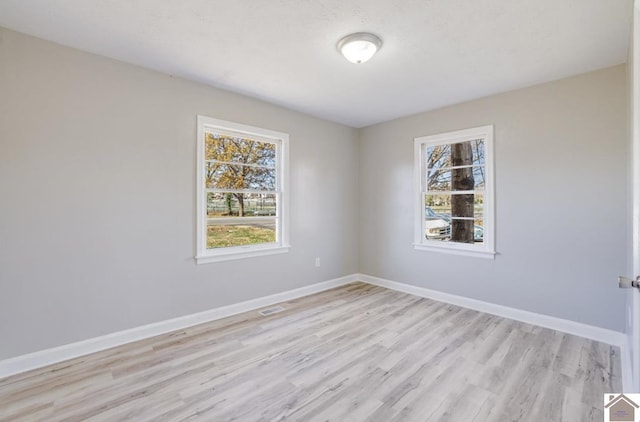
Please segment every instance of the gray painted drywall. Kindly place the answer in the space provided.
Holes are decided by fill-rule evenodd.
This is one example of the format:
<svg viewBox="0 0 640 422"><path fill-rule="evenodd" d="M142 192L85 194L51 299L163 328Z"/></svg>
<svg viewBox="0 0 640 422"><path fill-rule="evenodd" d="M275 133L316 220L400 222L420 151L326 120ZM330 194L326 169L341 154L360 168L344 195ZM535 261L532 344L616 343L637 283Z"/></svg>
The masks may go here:
<svg viewBox="0 0 640 422"><path fill-rule="evenodd" d="M615 67L529 88L498 95L361 129L359 135L360 272L370 275L624 332L625 310L625 293L617 289L616 277L627 269L627 189L628 185L627 80L625 64ZM494 260L413 250L413 208L413 138L488 124L495 124L496 202L496 246L498 254Z"/></svg>
<svg viewBox="0 0 640 422"><path fill-rule="evenodd" d="M364 128L358 131L248 98L0 29L0 339L0 359L6 358L250 299L358 272L617 330L624 329L624 294L615 288L615 277L626 269L627 115L625 66L617 67ZM206 265L195 265L195 117L197 113L290 133L291 137L291 253ZM412 145L414 137L487 124L496 125L497 258L493 261L412 250ZM314 257L322 257L322 267L314 268Z"/></svg>
<svg viewBox="0 0 640 422"><path fill-rule="evenodd" d="M245 97L0 29L0 202L0 344L0 359L14 356L308 285L357 272L357 241L356 130ZM291 249L290 253L205 265L195 265L195 213L196 115L200 114L290 133L291 162ZM314 267L315 256L321 257L322 267Z"/></svg>

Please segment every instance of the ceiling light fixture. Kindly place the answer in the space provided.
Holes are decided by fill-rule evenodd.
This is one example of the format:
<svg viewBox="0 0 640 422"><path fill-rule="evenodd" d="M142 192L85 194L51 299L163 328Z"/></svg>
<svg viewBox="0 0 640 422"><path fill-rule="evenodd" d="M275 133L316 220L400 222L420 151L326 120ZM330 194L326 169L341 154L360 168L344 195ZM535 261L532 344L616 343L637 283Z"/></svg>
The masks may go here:
<svg viewBox="0 0 640 422"><path fill-rule="evenodd" d="M347 60L353 63L363 63L369 60L382 46L382 40L374 34L368 33L355 33L343 37L337 44L338 49L344 56Z"/></svg>

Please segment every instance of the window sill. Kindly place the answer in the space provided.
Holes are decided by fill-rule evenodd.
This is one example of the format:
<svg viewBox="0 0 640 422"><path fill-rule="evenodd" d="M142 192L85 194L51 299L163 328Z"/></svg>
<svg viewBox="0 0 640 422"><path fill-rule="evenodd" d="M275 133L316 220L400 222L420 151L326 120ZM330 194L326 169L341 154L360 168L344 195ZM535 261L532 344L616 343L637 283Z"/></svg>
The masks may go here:
<svg viewBox="0 0 640 422"><path fill-rule="evenodd" d="M203 255L199 255L195 257L197 264L203 264L248 258L283 253L288 253L291 246L290 245L284 246L276 245L278 246L266 246L260 247L252 246L227 248L223 251L216 251L218 252Z"/></svg>
<svg viewBox="0 0 640 422"><path fill-rule="evenodd" d="M414 242L414 249L424 251L438 252L456 255L475 257L489 259L495 259L496 252L492 250L485 250L469 247L463 247L467 245L453 245L449 244L437 245L415 244Z"/></svg>

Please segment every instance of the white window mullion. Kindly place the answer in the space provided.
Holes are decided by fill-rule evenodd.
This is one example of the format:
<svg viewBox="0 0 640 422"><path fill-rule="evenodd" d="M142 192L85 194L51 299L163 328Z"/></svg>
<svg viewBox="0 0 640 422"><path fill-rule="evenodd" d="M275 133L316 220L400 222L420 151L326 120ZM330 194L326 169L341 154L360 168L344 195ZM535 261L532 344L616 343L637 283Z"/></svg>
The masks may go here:
<svg viewBox="0 0 640 422"><path fill-rule="evenodd" d="M269 166L249 163L233 162L226 161L212 160L205 160L205 162L215 164L227 165L232 166L243 166L255 168L260 168L276 170L277 166Z"/></svg>
<svg viewBox="0 0 640 422"><path fill-rule="evenodd" d="M427 192L428 195L463 195L467 194L482 195L485 193L485 190L470 190L448 191L442 191L432 190Z"/></svg>
<svg viewBox="0 0 640 422"><path fill-rule="evenodd" d="M259 194L276 195L277 191L266 190L238 189L213 188L207 188L204 190L208 193L228 193Z"/></svg>
<svg viewBox="0 0 640 422"><path fill-rule="evenodd" d="M438 170L446 171L458 169L471 168L484 167L484 164L471 164L471 165L451 166L445 166L437 168L437 171ZM436 168L426 168L427 171L436 169Z"/></svg>

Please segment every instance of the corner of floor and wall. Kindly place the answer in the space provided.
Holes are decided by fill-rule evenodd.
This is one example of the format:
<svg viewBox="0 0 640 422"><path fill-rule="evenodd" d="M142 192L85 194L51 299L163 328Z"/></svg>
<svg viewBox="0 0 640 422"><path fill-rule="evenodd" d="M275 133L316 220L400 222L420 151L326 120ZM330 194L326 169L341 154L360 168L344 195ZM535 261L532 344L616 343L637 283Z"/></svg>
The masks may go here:
<svg viewBox="0 0 640 422"><path fill-rule="evenodd" d="M616 277L627 269L628 191L627 68L624 64L358 129L326 121L243 96L80 51L0 28L0 88L3 110L0 114L0 197L4 198L0 223L0 338L9 339L0 345L0 377L165 332L353 282L362 281L588 337L625 348L626 295L616 287ZM197 114L283 131L291 136L291 249L289 253L202 265L195 264L195 126ZM413 138L488 124L495 127L496 259L481 259L413 249Z"/></svg>

